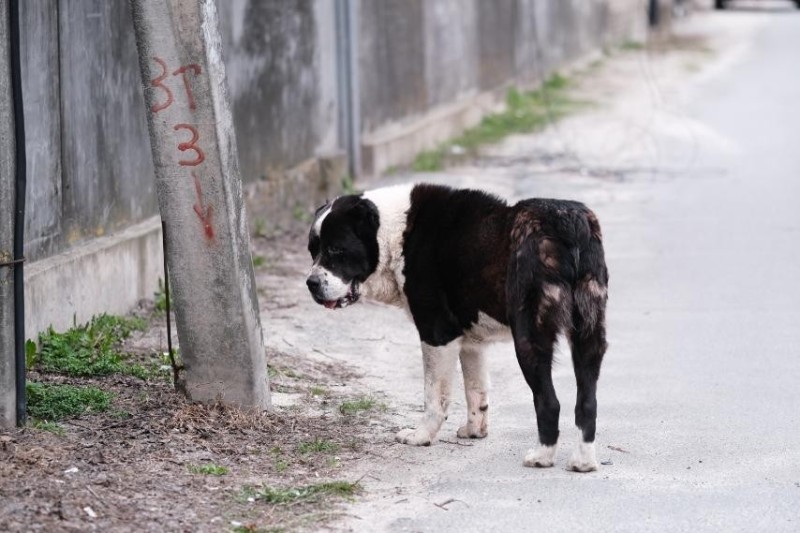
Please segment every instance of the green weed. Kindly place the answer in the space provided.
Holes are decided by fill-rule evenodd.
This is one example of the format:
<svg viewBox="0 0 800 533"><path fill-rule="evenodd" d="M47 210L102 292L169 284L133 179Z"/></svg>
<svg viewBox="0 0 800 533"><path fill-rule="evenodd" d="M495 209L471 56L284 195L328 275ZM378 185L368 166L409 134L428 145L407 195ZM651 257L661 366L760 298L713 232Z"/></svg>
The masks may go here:
<svg viewBox="0 0 800 533"><path fill-rule="evenodd" d="M96 387L49 384L44 384L30 381L26 386L28 414L35 419L44 420L51 422L61 420L65 418L78 416L87 412L101 412L107 410L111 402L112 395Z"/></svg>
<svg viewBox="0 0 800 533"><path fill-rule="evenodd" d="M306 208L300 205L296 205L293 209L293 216L296 221L306 224L311 222L311 215Z"/></svg>
<svg viewBox="0 0 800 533"><path fill-rule="evenodd" d="M134 331L145 329L146 323L143 319L112 316L104 314L93 318L88 324L74 327L63 333L55 332L52 327L39 336L39 352L35 358L38 369L45 372L52 372L75 376L99 376L117 373L131 374L145 379L148 373L141 365L131 365L124 362L123 357L117 350L119 344Z"/></svg>
<svg viewBox="0 0 800 533"><path fill-rule="evenodd" d="M33 340L29 339L25 343L25 361L27 369L33 368L36 363L37 359L37 348L36 344Z"/></svg>
<svg viewBox="0 0 800 533"><path fill-rule="evenodd" d="M281 448L276 446L271 448L269 453L273 456L274 465L277 472L280 473L284 472L289 466L288 460L281 459L283 452Z"/></svg>
<svg viewBox="0 0 800 533"><path fill-rule="evenodd" d="M266 260L263 256L257 255L253 255L252 258L253 266L254 268L258 268L263 266L266 264Z"/></svg>
<svg viewBox="0 0 800 533"><path fill-rule="evenodd" d="M311 386L309 389L309 393L313 396L322 396L324 397L329 396L330 392L325 388L321 386Z"/></svg>
<svg viewBox="0 0 800 533"><path fill-rule="evenodd" d="M626 41L620 45L620 49L628 51L637 51L641 50L645 48L645 44L641 42L635 41Z"/></svg>
<svg viewBox="0 0 800 533"><path fill-rule="evenodd" d="M283 533L287 530L280 528L272 528L266 529L260 528L255 524L245 524L234 527L232 531L234 533Z"/></svg>
<svg viewBox="0 0 800 533"><path fill-rule="evenodd" d="M342 179L341 183L342 189L345 194L355 194L357 191L355 187L353 177L347 173Z"/></svg>
<svg viewBox="0 0 800 533"><path fill-rule="evenodd" d="M299 443L297 449L300 454L316 453L334 453L340 451L340 445L334 442L329 440L316 438L312 441L306 441Z"/></svg>
<svg viewBox="0 0 800 533"><path fill-rule="evenodd" d="M339 410L343 415L353 415L375 409L385 410L386 408L385 404L380 403L371 397L365 396L357 399L345 401L340 405Z"/></svg>
<svg viewBox="0 0 800 533"><path fill-rule="evenodd" d="M412 169L416 172L434 172L442 169L444 165L444 161L447 147L443 146L433 150L424 151L418 154L412 165Z"/></svg>
<svg viewBox="0 0 800 533"><path fill-rule="evenodd" d="M350 498L359 492L361 488L357 482L335 481L300 487L286 488L260 487L262 488L245 487L242 492L243 499L253 498L257 501L275 505L288 504L298 502L315 502L326 496Z"/></svg>
<svg viewBox="0 0 800 533"><path fill-rule="evenodd" d="M62 426L56 423L45 420L34 419L30 422L30 426L36 429L46 431L62 437L65 433Z"/></svg>
<svg viewBox="0 0 800 533"><path fill-rule="evenodd" d="M157 290L154 294L154 308L157 313L162 313L166 312L167 304L167 298L164 280L160 278L158 280L158 286Z"/></svg>
<svg viewBox="0 0 800 533"><path fill-rule="evenodd" d="M268 236L267 228L267 224L264 218L255 218L254 225L255 235L263 238Z"/></svg>
<svg viewBox="0 0 800 533"><path fill-rule="evenodd" d="M194 474L210 475L217 476L221 476L225 475L229 473L229 469L224 466L212 464L206 464L204 465L191 465L188 467L190 472Z"/></svg>

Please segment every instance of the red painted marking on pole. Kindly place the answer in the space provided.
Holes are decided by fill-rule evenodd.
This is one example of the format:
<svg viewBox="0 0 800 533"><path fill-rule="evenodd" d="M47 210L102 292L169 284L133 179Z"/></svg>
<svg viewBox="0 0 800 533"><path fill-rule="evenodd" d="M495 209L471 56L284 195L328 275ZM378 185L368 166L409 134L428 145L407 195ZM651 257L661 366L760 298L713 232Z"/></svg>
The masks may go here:
<svg viewBox="0 0 800 533"><path fill-rule="evenodd" d="M203 224L206 237L211 240L214 239L214 232L211 223L213 212L213 206L204 207L203 202L202 190L200 181L196 174L191 172L194 181L198 203L194 204L193 207L195 213Z"/></svg>
<svg viewBox="0 0 800 533"><path fill-rule="evenodd" d="M196 64L190 64L182 66L173 72L173 76L181 75L182 77L190 109L195 111L196 107L196 104L189 80L186 74L187 70L192 70L195 76L199 76L202 72L200 65Z"/></svg>
<svg viewBox="0 0 800 533"><path fill-rule="evenodd" d="M169 107L174 101L173 95L170 89L162 83L168 77L167 67L166 63L161 59L157 57L152 57L161 67L162 71L161 75L150 81L152 87L163 89L167 95L166 101L160 104L153 104L151 107L151 112L156 113Z"/></svg>
<svg viewBox="0 0 800 533"><path fill-rule="evenodd" d="M195 144L199 139L199 134L196 128L188 124L178 124L174 126L174 130L177 131L184 129L189 130L193 137L187 142L179 143L178 148L181 152L191 150L196 153L195 159L189 160L180 160L178 165L185 166L196 166L202 163L205 158L204 152Z"/></svg>

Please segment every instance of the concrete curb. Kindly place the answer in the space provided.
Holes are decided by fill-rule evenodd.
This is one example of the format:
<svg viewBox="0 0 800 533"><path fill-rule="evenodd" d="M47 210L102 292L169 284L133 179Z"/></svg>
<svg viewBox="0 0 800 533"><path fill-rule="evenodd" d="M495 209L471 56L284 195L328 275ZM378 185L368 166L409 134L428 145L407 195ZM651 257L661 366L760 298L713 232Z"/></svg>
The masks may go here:
<svg viewBox="0 0 800 533"><path fill-rule="evenodd" d="M52 325L57 330L69 329L75 323L82 323L101 313L126 314L140 299L152 297L157 288L157 280L163 277L163 259L161 241L161 226L159 217L153 217L119 233L95 239L64 253L32 263L25 269L26 297L26 330L29 337L34 338Z"/></svg>

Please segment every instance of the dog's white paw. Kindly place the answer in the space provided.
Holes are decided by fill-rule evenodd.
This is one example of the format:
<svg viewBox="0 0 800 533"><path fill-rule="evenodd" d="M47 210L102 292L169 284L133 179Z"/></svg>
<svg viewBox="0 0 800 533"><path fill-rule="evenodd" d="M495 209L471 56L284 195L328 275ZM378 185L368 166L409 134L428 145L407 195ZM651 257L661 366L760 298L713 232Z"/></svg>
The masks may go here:
<svg viewBox="0 0 800 533"><path fill-rule="evenodd" d="M430 446L431 444L432 438L429 432L423 428L414 429L408 428L398 432L395 437L397 442L415 446Z"/></svg>
<svg viewBox="0 0 800 533"><path fill-rule="evenodd" d="M488 431L485 425L479 426L472 424L467 423L459 428L457 431L457 437L462 438L484 438L488 435Z"/></svg>
<svg viewBox="0 0 800 533"><path fill-rule="evenodd" d="M556 445L550 446L541 445L536 448L529 450L524 459L524 466L529 467L534 467L545 468L553 466L557 447Z"/></svg>
<svg viewBox="0 0 800 533"><path fill-rule="evenodd" d="M595 446L593 442L591 443L579 442L572 454L567 464L567 469L572 471L585 473L586 472L596 471L598 468L598 464L596 458Z"/></svg>

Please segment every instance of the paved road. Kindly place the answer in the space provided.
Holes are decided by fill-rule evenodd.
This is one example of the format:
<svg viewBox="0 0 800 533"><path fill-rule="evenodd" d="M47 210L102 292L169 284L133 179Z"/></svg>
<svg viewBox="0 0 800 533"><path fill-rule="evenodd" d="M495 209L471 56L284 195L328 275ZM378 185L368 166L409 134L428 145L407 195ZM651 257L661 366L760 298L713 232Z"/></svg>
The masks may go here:
<svg viewBox="0 0 800 533"><path fill-rule="evenodd" d="M696 26L714 31L740 27L743 36L727 41L732 47L713 60L715 66L682 85L659 85L658 72L647 74L643 90L631 89L632 114L625 119L625 106L568 121L548 135L517 139L498 149L514 155L565 144L566 159L595 169L611 163L624 171L609 179L565 173L537 174L534 162L517 158L516 162L426 178L444 182L483 186L511 197L554 196L581 199L596 209L604 226L611 277L609 328L611 345L599 386L598 459L607 462L598 473L582 475L563 470L576 435L571 421L575 390L568 353L562 353L554 375L562 406L562 442L555 469L523 469L522 458L535 437L533 405L508 344L493 349L490 437L469 447L440 442L429 448L387 447L382 460L365 466L368 501L353 506L347 527L362 531L800 531L800 128L800 12L746 12L712 16ZM382 340L369 354L370 383L393 397L399 414L421 403L421 366L409 327L385 324L404 317L385 311ZM597 141L580 142L603 124L613 131L615 112L633 138L617 133L615 150L598 149ZM457 405L439 437L452 442L465 412ZM669 70L669 61L647 57L646 67ZM674 94L681 111L662 105L666 93ZM352 310L366 321L375 312ZM379 335L377 323L361 336Z"/></svg>

